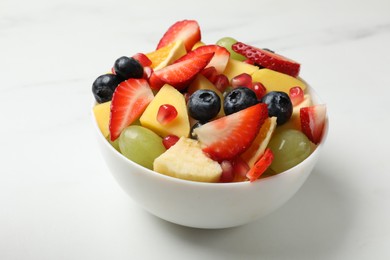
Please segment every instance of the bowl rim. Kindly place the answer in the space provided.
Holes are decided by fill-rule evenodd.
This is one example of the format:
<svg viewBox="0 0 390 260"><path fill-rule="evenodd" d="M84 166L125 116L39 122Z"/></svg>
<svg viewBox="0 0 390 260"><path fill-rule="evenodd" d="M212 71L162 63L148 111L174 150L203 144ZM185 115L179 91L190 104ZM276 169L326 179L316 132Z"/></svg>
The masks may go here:
<svg viewBox="0 0 390 260"><path fill-rule="evenodd" d="M97 104L94 99L92 103L92 107L90 110L91 115L90 116L93 122L94 127L100 139L108 149L126 163L131 165L137 169L143 171L149 175L169 181L175 182L181 185L192 185L212 187L232 187L260 185L264 183L276 180L285 176L289 174L294 174L294 169L301 166L304 162L318 154L323 147L326 141L329 129L329 123L328 112L327 110L325 123L322 135L321 141L316 147L312 153L304 160L298 164L291 168L287 170L277 174L261 178L256 180L252 182L248 181L236 182L229 182L225 183L217 182L214 183L210 182L202 182L187 180L182 179L159 173L138 164L132 161L126 157L114 148L103 135L98 126L93 110L94 106ZM314 93L316 104L325 104L315 91L310 85L305 82L310 93Z"/></svg>

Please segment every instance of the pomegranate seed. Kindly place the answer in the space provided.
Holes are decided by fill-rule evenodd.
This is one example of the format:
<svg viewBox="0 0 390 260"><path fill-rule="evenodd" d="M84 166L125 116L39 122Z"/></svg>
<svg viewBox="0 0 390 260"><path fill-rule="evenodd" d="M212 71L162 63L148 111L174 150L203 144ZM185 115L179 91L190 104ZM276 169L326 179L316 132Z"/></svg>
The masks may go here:
<svg viewBox="0 0 390 260"><path fill-rule="evenodd" d="M234 178L234 173L232 163L229 161L223 160L220 165L222 169L222 173L220 178L220 182L226 183L228 182L232 182Z"/></svg>
<svg viewBox="0 0 390 260"><path fill-rule="evenodd" d="M259 100L265 95L266 91L266 89L262 83L258 82L253 82L251 88L255 93L257 97L258 101Z"/></svg>
<svg viewBox="0 0 390 260"><path fill-rule="evenodd" d="M216 76L216 79L214 83L215 86L222 94L225 90L229 85L229 81L227 77L223 74L220 74Z"/></svg>
<svg viewBox="0 0 390 260"><path fill-rule="evenodd" d="M147 80L149 79L153 71L153 69L151 67L147 66L145 66L143 72L143 78Z"/></svg>
<svg viewBox="0 0 390 260"><path fill-rule="evenodd" d="M214 69L216 68L212 66L207 68L206 68L201 71L201 74L207 78L210 82L214 83L216 79L216 77L218 74L216 69Z"/></svg>
<svg viewBox="0 0 390 260"><path fill-rule="evenodd" d="M177 143L177 142L180 138L178 136L174 135L169 135L165 137L164 137L162 141L163 144L166 149L168 149Z"/></svg>
<svg viewBox="0 0 390 260"><path fill-rule="evenodd" d="M304 91L298 86L290 88L289 93L290 98L293 105L294 106L295 106L301 103L304 99Z"/></svg>
<svg viewBox="0 0 390 260"><path fill-rule="evenodd" d="M165 105L161 105L158 111L157 116L157 120L160 124L164 125L167 124L173 120L177 117L178 113L175 107L169 104L163 104Z"/></svg>
<svg viewBox="0 0 390 260"><path fill-rule="evenodd" d="M233 169L235 176L235 180L240 181L242 181L247 180L246 175L250 168L249 166L242 158L238 157L232 161Z"/></svg>
<svg viewBox="0 0 390 260"><path fill-rule="evenodd" d="M149 66L153 63L152 62L145 54L141 53L137 53L131 57L135 59L144 67Z"/></svg>
<svg viewBox="0 0 390 260"><path fill-rule="evenodd" d="M251 75L250 75L246 73L241 73L243 74L238 75L231 79L231 84L233 88L240 87L245 87L250 88L252 84L252 79Z"/></svg>

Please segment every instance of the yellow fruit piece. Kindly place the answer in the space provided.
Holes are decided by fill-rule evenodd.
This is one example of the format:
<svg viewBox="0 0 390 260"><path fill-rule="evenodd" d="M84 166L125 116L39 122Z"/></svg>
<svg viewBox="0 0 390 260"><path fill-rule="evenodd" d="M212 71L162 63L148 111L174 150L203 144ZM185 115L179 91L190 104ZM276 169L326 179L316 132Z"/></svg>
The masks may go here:
<svg viewBox="0 0 390 260"><path fill-rule="evenodd" d="M214 91L220 98L221 102L221 108L217 116L217 117L221 117L225 115L224 113L223 106L223 94L215 87L213 83L209 81L206 77L199 73L191 83L188 88L188 92L190 95L194 93L196 91L201 89L205 89Z"/></svg>
<svg viewBox="0 0 390 260"><path fill-rule="evenodd" d="M200 41L196 43L195 43L193 47L192 46L192 50L194 50L199 47L202 46L204 46L206 44L201 41Z"/></svg>
<svg viewBox="0 0 390 260"><path fill-rule="evenodd" d="M202 182L218 182L222 173L222 169L218 162L214 161L205 155L202 150L199 142L188 138L182 137L178 142L154 160L153 166L153 170L162 174L186 180Z"/></svg>
<svg viewBox="0 0 390 260"><path fill-rule="evenodd" d="M241 157L247 164L251 169L254 165L263 154L274 132L277 125L277 121L276 123L277 118L275 117L270 117L272 118L267 118L261 127L260 131L251 145L241 156Z"/></svg>
<svg viewBox="0 0 390 260"><path fill-rule="evenodd" d="M187 53L184 45L183 41L177 41L168 45L153 52L145 54L152 62L152 63L151 67L155 70L160 69L167 66L171 64L176 60L183 56Z"/></svg>
<svg viewBox="0 0 390 260"><path fill-rule="evenodd" d="M260 69L252 74L252 82L259 82L263 84L266 88L267 92L274 91L281 91L289 93L290 88L297 86L301 87L304 92L307 87L306 84L302 81L297 78L288 75L283 73L278 72L268 69Z"/></svg>
<svg viewBox="0 0 390 260"><path fill-rule="evenodd" d="M156 95L152 101L148 106L140 118L141 125L153 131L159 135L163 137L170 135L175 135L179 137L188 137L190 129L189 119L188 117L186 104L184 96L176 89L169 84L165 84L159 91ZM164 125L160 124L157 120L157 116L160 106L165 104L169 104L175 107L178 113L176 118L170 122Z"/></svg>
<svg viewBox="0 0 390 260"><path fill-rule="evenodd" d="M109 101L104 103L98 104L95 107L94 105L93 111L96 121L100 130L105 138L107 138L109 134L109 127L110 115L110 111L111 101Z"/></svg>
<svg viewBox="0 0 390 260"><path fill-rule="evenodd" d="M229 81L234 77L238 75L243 73L252 74L259 70L260 69L256 66L240 61L233 59L230 58L228 63L223 73L224 74L228 77Z"/></svg>

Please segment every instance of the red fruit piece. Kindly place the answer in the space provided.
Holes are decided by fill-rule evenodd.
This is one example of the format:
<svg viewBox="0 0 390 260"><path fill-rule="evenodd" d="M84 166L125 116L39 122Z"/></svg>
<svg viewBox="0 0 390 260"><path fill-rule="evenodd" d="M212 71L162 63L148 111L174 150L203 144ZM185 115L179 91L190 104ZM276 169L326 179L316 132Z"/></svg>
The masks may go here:
<svg viewBox="0 0 390 260"><path fill-rule="evenodd" d="M248 164L239 156L238 156L232 160L233 169L234 173L234 182L240 182L245 181L247 180L246 175L249 170L250 169Z"/></svg>
<svg viewBox="0 0 390 260"><path fill-rule="evenodd" d="M209 154L211 158L217 161L230 160L247 149L255 138L260 128L264 121L268 116L267 104L261 103L242 110L207 123L195 129L194 132L197 135L198 139L204 147L203 150L205 153Z"/></svg>
<svg viewBox="0 0 390 260"><path fill-rule="evenodd" d="M194 44L201 40L201 34L199 24L194 20L183 20L175 23L168 29L160 40L156 49L159 49L170 44L179 40L183 40L187 52L191 50Z"/></svg>
<svg viewBox="0 0 390 260"><path fill-rule="evenodd" d="M226 160L222 161L220 165L222 169L222 173L220 178L220 182L225 183L232 182L234 178L234 174L233 167L232 163L229 161Z"/></svg>
<svg viewBox="0 0 390 260"><path fill-rule="evenodd" d="M301 87L297 86L295 87L290 88L289 92L289 96L293 105L294 106L295 106L301 103L304 99L304 92Z"/></svg>
<svg viewBox="0 0 390 260"><path fill-rule="evenodd" d="M210 66L212 67L208 67L202 70L200 73L207 78L210 82L214 83L216 79L218 74L216 69L214 68L216 67Z"/></svg>
<svg viewBox="0 0 390 260"><path fill-rule="evenodd" d="M176 109L173 105L168 104L164 104L160 106L157 115L157 120L160 124L165 125L172 121L173 120L177 117L178 113Z"/></svg>
<svg viewBox="0 0 390 260"><path fill-rule="evenodd" d="M174 135L167 135L167 136L163 138L162 142L165 148L168 149L177 143L177 142L180 138L178 136Z"/></svg>
<svg viewBox="0 0 390 260"><path fill-rule="evenodd" d="M143 66L141 67L146 67L151 65L152 63L152 62L145 54L141 53L137 53L131 57L135 59Z"/></svg>
<svg viewBox="0 0 390 260"><path fill-rule="evenodd" d="M271 52L263 49L259 49L255 47L245 44L241 42L238 42L232 45L232 49L236 52L244 56L255 63L260 65L263 67L283 73L290 75L294 77L298 76L300 68L300 64L292 60L280 55Z"/></svg>
<svg viewBox="0 0 390 260"><path fill-rule="evenodd" d="M226 88L230 85L229 83L229 79L223 74L219 74L218 76L217 74L215 81L213 82L216 88L222 93L224 92Z"/></svg>
<svg viewBox="0 0 390 260"><path fill-rule="evenodd" d="M150 82L153 89L159 89L166 83L170 84L177 89L180 90L184 89L188 84L209 62L212 58L214 54L212 53L208 53L197 56L195 56L177 63L172 64L159 70L154 71L150 78Z"/></svg>
<svg viewBox="0 0 390 260"><path fill-rule="evenodd" d="M205 67L213 67L217 70L217 74L222 74L225 69L229 60L230 54L230 52L223 47L216 45L205 45L197 48L196 49L189 52L184 56L180 58L176 61L174 62L179 62L187 59L191 59L193 57L208 53L214 53L214 55L207 66Z"/></svg>
<svg viewBox="0 0 390 260"><path fill-rule="evenodd" d="M267 148L264 153L251 169L249 171L246 175L247 178L252 182L258 179L265 171L271 164L273 160L274 156L272 152L269 148Z"/></svg>
<svg viewBox="0 0 390 260"><path fill-rule="evenodd" d="M146 80L142 79L128 79L128 80L121 82L116 89L113 95L111 105L111 112L110 116L109 129L112 142L117 139L124 128L128 126L141 116L147 106L152 100L154 96Z"/></svg>
<svg viewBox="0 0 390 260"><path fill-rule="evenodd" d="M303 133L307 136L309 140L313 142L314 144L318 144L321 140L323 133L324 128L326 119L326 105L320 104L321 105L316 105L308 107L301 108L300 111L301 128Z"/></svg>
<svg viewBox="0 0 390 260"><path fill-rule="evenodd" d="M262 99L262 98L266 93L266 89L264 85L262 83L258 82L252 82L252 86L249 88L252 89L255 93L256 95L258 100Z"/></svg>
<svg viewBox="0 0 390 260"><path fill-rule="evenodd" d="M245 87L250 88L252 85L252 79L251 75L250 75L246 73L241 73L243 74L240 74L231 79L231 84L233 88L241 87Z"/></svg>

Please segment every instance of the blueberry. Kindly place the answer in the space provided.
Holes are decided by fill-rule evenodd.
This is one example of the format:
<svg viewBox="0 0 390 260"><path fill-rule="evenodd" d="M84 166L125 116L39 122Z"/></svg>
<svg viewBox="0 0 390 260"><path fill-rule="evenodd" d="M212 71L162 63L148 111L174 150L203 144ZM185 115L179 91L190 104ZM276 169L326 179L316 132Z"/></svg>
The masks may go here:
<svg viewBox="0 0 390 260"><path fill-rule="evenodd" d="M188 101L187 106L189 114L192 118L196 119L202 122L206 122L215 117L219 113L221 106L221 101L219 96L215 92L211 90L202 89L194 92L190 97Z"/></svg>
<svg viewBox="0 0 390 260"><path fill-rule="evenodd" d="M96 101L99 103L103 103L111 100L114 92L116 88L121 81L121 77L120 79L117 75L111 74L106 74L99 76L93 83L92 87L92 91Z"/></svg>
<svg viewBox="0 0 390 260"><path fill-rule="evenodd" d="M258 101L256 95L254 91L246 87L238 87L229 92L225 97L223 107L224 105L224 111L226 115L232 114L239 111L254 105L258 103Z"/></svg>
<svg viewBox="0 0 390 260"><path fill-rule="evenodd" d="M268 93L261 99L261 101L259 102L267 104L269 117L277 116L277 125L281 125L288 121L290 118L292 114L293 110L293 106L291 101L287 93L278 91L272 91Z"/></svg>
<svg viewBox="0 0 390 260"><path fill-rule="evenodd" d="M142 78L143 76L143 68L141 64L135 59L131 57L122 56L115 61L114 66L115 73L120 76L123 80L126 80L130 78Z"/></svg>

